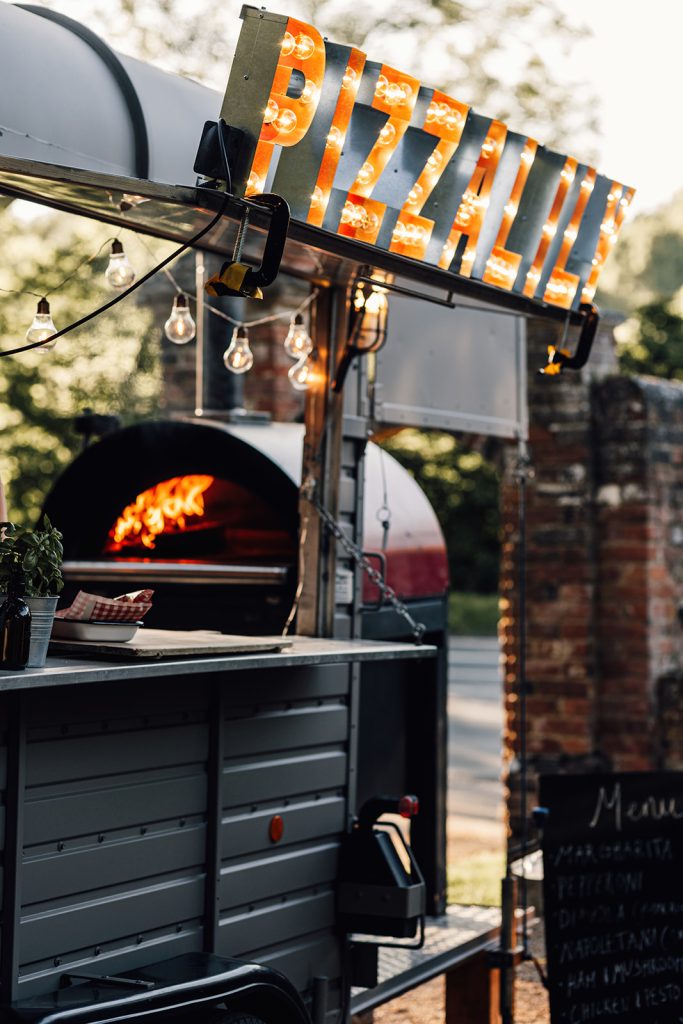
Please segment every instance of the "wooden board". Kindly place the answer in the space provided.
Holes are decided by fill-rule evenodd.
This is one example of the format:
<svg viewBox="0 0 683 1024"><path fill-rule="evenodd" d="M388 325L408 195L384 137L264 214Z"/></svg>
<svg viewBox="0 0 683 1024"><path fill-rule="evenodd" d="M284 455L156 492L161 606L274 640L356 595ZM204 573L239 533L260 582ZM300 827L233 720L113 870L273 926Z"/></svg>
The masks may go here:
<svg viewBox="0 0 683 1024"><path fill-rule="evenodd" d="M230 635L208 630L168 630L141 628L132 640L125 642L51 640L49 650L55 654L82 654L92 658L115 660L135 658L160 658L186 656L258 653L279 650L292 646L292 640L278 636L262 636Z"/></svg>

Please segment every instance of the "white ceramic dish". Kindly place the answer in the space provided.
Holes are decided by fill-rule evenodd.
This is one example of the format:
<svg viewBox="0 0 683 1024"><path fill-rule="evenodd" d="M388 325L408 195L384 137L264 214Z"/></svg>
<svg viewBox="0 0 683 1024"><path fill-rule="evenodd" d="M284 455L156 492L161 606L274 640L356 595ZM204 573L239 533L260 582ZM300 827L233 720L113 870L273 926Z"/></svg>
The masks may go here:
<svg viewBox="0 0 683 1024"><path fill-rule="evenodd" d="M52 630L51 638L63 640L78 640L96 642L126 642L133 638L142 623L138 621L130 622L86 621L55 618Z"/></svg>

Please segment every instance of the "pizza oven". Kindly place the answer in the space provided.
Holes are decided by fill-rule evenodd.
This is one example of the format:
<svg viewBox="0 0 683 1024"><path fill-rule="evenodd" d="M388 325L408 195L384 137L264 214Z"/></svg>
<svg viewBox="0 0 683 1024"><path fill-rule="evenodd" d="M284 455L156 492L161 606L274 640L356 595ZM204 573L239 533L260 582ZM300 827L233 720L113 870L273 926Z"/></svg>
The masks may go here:
<svg viewBox="0 0 683 1024"><path fill-rule="evenodd" d="M209 628L251 634L281 632L292 603L296 584L298 505L304 427L296 424L240 424L194 419L145 422L112 433L86 448L61 475L47 499L43 510L64 535L66 599L80 589L111 595L147 587L155 589L154 606L146 618L147 625L168 628ZM443 597L449 584L445 546L434 512L415 480L389 455L371 443L367 450L364 543L384 568L387 581L405 602ZM378 589L366 579L363 597L369 608L378 606ZM385 538L381 521L385 503L392 519Z"/></svg>

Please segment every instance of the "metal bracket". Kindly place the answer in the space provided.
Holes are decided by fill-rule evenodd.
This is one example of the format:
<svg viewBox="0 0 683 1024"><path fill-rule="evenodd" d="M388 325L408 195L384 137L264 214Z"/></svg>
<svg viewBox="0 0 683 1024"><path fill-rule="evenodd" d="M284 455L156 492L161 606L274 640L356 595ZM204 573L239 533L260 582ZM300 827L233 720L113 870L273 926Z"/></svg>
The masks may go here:
<svg viewBox="0 0 683 1024"><path fill-rule="evenodd" d="M215 296L247 296L261 298L260 289L272 283L278 274L286 242L290 218L289 205L283 198L275 194L263 194L254 200L248 201L252 207L264 206L271 211L271 219L260 266L250 267L240 261L241 251L250 215L250 206L245 207L238 231L234 259L223 264L219 272L207 280L205 288L208 294Z"/></svg>
<svg viewBox="0 0 683 1024"><path fill-rule="evenodd" d="M580 311L584 316L584 320L575 352L573 356L566 350L552 345L548 345L548 361L545 367L541 368L538 372L544 375L559 375L564 368L578 370L584 367L588 360L597 331L600 317L598 308L593 303L584 303L579 306Z"/></svg>

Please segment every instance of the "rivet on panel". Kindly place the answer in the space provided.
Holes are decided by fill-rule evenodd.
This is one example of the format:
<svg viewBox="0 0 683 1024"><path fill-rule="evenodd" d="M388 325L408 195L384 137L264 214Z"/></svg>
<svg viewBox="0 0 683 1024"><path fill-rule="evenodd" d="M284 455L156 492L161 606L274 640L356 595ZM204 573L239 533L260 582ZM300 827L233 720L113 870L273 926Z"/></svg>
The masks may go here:
<svg viewBox="0 0 683 1024"><path fill-rule="evenodd" d="M184 827L186 823L186 819L182 818L179 821L179 825L180 827Z"/></svg>
<svg viewBox="0 0 683 1024"><path fill-rule="evenodd" d="M104 840L105 838L103 834L98 834L97 840L99 844L100 843L104 842Z"/></svg>
<svg viewBox="0 0 683 1024"><path fill-rule="evenodd" d="M65 845L63 841L59 841L57 844L57 849L60 853L63 850Z"/></svg>
<svg viewBox="0 0 683 1024"><path fill-rule="evenodd" d="M94 954L95 956L99 956L101 952L101 949L98 945L94 950Z"/></svg>
<svg viewBox="0 0 683 1024"><path fill-rule="evenodd" d="M60 966L62 963L62 959L59 957L55 957L53 961L53 965L56 967Z"/></svg>
<svg viewBox="0 0 683 1024"><path fill-rule="evenodd" d="M143 826L141 827L140 828L140 834L143 835L144 835L148 832L147 827Z"/></svg>

